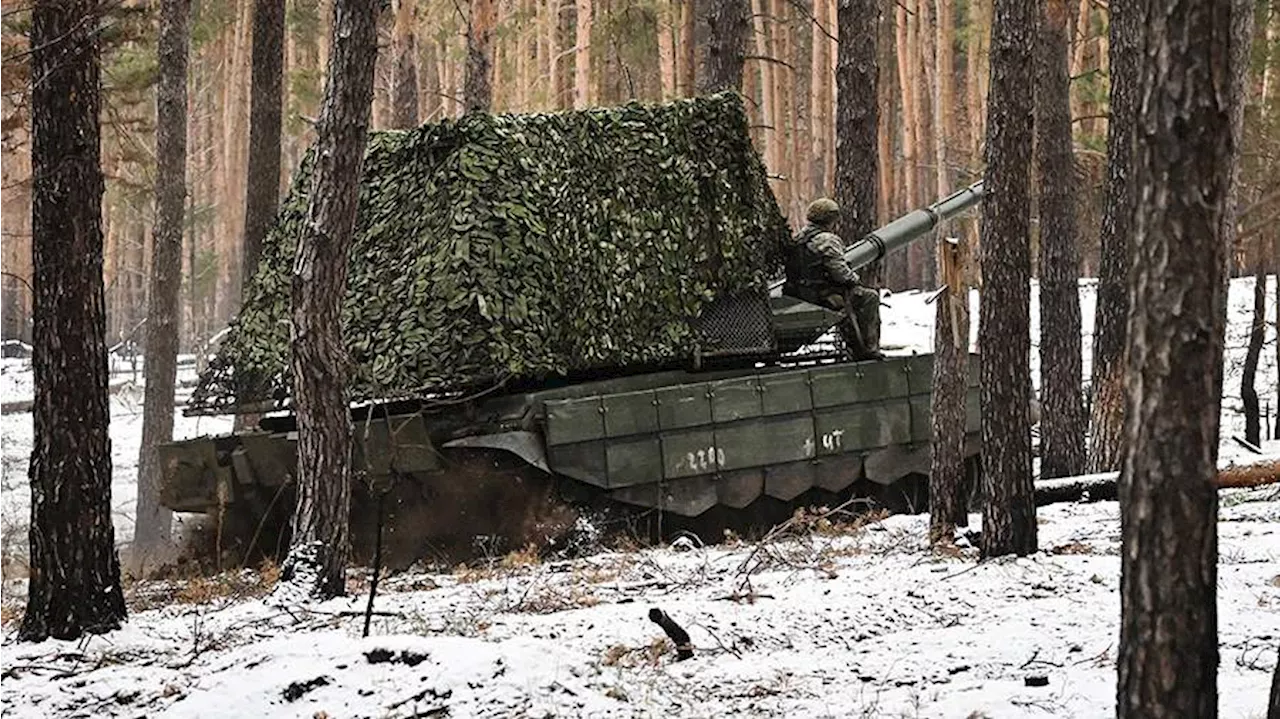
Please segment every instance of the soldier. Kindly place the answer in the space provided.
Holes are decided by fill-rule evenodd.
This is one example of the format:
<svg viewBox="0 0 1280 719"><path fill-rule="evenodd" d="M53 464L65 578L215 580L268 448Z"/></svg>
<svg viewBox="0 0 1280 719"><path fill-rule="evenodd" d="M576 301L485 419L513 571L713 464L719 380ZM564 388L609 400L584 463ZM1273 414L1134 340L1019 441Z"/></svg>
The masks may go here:
<svg viewBox="0 0 1280 719"><path fill-rule="evenodd" d="M831 229L841 213L838 204L831 199L821 198L811 203L807 210L807 225L793 239L785 262L786 278L783 293L799 299L843 313L844 317L838 327L853 360L884 359L879 350L880 320L879 316L880 296L876 290L862 285L858 274L850 268L843 256L846 244Z"/></svg>

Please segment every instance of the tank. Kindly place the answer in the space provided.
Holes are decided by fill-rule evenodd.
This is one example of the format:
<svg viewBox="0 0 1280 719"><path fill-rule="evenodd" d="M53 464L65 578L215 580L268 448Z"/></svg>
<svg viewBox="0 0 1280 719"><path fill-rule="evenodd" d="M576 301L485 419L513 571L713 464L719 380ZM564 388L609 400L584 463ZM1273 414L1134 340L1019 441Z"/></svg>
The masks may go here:
<svg viewBox="0 0 1280 719"><path fill-rule="evenodd" d="M366 403L353 409L353 542L357 555L369 556L379 523L384 526L385 555L393 566L431 557L455 561L480 551L510 550L528 542L552 544L583 528L583 517L628 524L630 531L661 537L687 529L705 535L778 520L799 502L859 499L896 510L924 507L930 456L932 355L902 356L870 361L849 362L829 339L838 314L781 294L781 281L711 303L694 322L707 347L679 367L618 369L510 384L480 396L425 397ZM162 504L175 511L207 514L220 543L244 554L280 552L286 545L296 459L296 422L288 411L265 414L254 430L168 443L159 448L163 467ZM957 215L982 200L980 181L928 207L909 214L851 244L845 255L857 269L930 234L938 222ZM975 472L980 452L976 357L969 364L965 452Z"/></svg>

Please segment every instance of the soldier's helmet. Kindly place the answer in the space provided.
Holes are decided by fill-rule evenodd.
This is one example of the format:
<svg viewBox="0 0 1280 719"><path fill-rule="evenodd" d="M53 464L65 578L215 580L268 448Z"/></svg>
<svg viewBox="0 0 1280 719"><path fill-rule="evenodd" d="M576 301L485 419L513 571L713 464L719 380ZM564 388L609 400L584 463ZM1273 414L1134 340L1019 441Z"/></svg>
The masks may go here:
<svg viewBox="0 0 1280 719"><path fill-rule="evenodd" d="M838 204L834 200L824 197L811 202L807 209L806 217L808 221L817 226L824 227L831 225L837 220L840 214L840 209Z"/></svg>

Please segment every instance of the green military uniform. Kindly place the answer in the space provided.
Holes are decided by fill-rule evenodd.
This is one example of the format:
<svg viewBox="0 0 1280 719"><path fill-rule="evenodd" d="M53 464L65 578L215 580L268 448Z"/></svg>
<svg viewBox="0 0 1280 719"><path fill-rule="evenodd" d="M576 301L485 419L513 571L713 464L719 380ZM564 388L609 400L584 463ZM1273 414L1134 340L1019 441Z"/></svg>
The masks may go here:
<svg viewBox="0 0 1280 719"><path fill-rule="evenodd" d="M839 207L834 201L824 198L810 204L807 214L808 223L794 238L787 254L785 294L845 314L838 328L853 359L883 358L879 351L880 319L879 315L880 297L877 291L861 284L859 276L844 259L845 243L830 229L839 215Z"/></svg>

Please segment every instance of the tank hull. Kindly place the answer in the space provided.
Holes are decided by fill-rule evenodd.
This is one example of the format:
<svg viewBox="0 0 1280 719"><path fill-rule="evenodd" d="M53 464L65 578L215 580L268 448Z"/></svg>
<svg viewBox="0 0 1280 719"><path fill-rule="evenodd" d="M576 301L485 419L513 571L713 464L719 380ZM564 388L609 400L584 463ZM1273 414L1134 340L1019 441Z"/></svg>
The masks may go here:
<svg viewBox="0 0 1280 719"><path fill-rule="evenodd" d="M551 485L574 485L573 495L587 503L609 502L693 520L703 516L731 517L762 502L787 503L817 493L874 497L883 504L900 484L899 504L922 501L918 485L929 469L932 355L922 355L864 362L836 362L699 372L674 370L545 388L442 406L373 406L354 418L353 474L368 496L393 487L391 529L398 522L449 524L450 505L471 518L458 532L498 533L517 510L510 502L483 498L487 493L523 507L541 506ZM161 503L176 511L241 517L243 526L292 506L291 488L296 467L296 432L288 416L264 419L262 430L169 443L160 449L165 471ZM971 361L966 424L966 454L978 456L977 355ZM486 460L504 480L477 480L477 457L506 456L507 460ZM524 524L564 524L566 517L549 509L521 519ZM414 503L430 504L445 516L417 513Z"/></svg>

